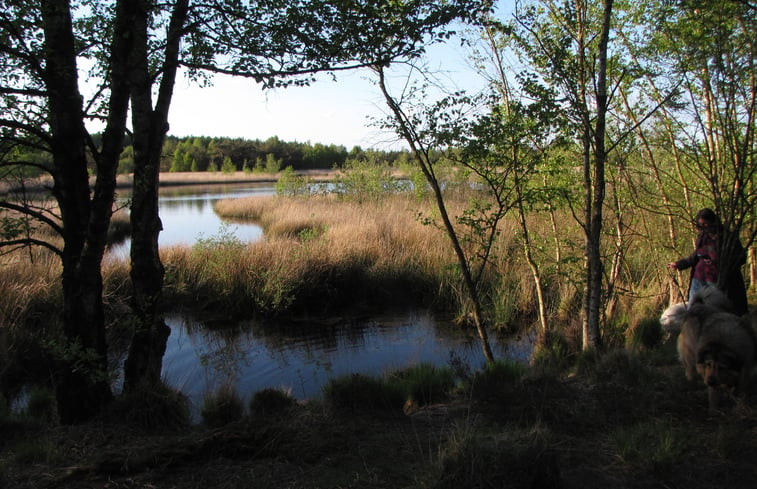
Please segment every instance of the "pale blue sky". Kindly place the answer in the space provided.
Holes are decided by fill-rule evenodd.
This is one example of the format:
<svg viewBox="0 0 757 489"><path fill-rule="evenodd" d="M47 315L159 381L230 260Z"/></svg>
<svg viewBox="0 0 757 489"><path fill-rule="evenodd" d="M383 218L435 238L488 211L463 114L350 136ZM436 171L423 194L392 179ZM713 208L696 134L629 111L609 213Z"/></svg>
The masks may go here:
<svg viewBox="0 0 757 489"><path fill-rule="evenodd" d="M388 149L397 146L396 137L371 125L370 117L380 117L385 106L379 90L373 83L374 78L368 69L338 73L336 82L325 76L309 87L293 87L264 91L251 80L228 77L215 77L213 86L201 88L180 77L177 82L169 118L170 136L191 136L235 137L264 140L277 135L281 140L343 145L349 149L356 145L366 148ZM467 51L454 39L443 46L436 46L431 49L428 61L430 68L440 73L446 84L479 91L485 83L469 65Z"/></svg>

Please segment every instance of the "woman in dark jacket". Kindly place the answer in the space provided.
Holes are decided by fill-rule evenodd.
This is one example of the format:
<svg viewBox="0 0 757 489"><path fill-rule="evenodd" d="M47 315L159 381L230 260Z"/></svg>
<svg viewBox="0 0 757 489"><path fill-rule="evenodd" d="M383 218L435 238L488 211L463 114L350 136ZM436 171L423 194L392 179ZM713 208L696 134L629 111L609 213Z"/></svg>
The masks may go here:
<svg viewBox="0 0 757 489"><path fill-rule="evenodd" d="M689 256L668 264L668 267L680 270L692 268L689 290L689 305L696 291L706 287L720 285L731 302L733 312L738 315L745 314L748 310L745 284L741 272L741 266L745 263L746 257L743 247L736 236L730 235L725 232L717 215L710 208L704 208L697 213L696 220L697 227L700 231L696 239L694 252ZM724 259L722 252L727 247L731 250L730 257ZM731 264L727 270L721 270L724 264Z"/></svg>

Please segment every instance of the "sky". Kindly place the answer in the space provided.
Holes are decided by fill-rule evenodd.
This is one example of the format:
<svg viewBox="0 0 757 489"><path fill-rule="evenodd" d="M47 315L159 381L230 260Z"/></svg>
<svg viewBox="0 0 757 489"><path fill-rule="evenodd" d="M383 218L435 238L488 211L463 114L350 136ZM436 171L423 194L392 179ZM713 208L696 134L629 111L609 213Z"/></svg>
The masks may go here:
<svg viewBox="0 0 757 489"><path fill-rule="evenodd" d="M313 85L306 87L290 87L264 91L255 81L224 76L216 76L211 87L198 87L180 76L177 81L169 117L169 135L182 137L191 136L227 137L264 140L276 135L280 140L342 145L349 149L356 146L379 149L393 149L403 146L396 137L372 125L370 117L383 117L386 107L380 92L369 69L338 73L336 82L324 75ZM459 42L452 40L445 45L432 47L429 54L429 67L440 72L448 84L475 91L482 89L484 82L470 66L465 48L460 47Z"/></svg>

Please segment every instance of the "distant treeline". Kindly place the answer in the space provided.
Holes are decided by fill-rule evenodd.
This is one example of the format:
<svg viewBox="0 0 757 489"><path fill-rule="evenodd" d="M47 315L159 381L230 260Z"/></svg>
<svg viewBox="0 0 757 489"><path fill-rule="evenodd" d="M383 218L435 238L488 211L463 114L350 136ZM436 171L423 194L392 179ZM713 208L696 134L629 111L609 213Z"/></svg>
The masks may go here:
<svg viewBox="0 0 757 489"><path fill-rule="evenodd" d="M238 138L190 137L180 138L168 135L163 147L161 166L162 172L209 171L221 171L226 172L247 171L275 172L290 166L296 170L319 169L330 169L343 166L347 160L368 160L378 163L394 164L400 161L407 161L408 155L406 151L390 151L364 150L357 145L348 151L344 146L281 141L278 137L272 137L264 141ZM119 173L129 173L133 171L133 149L128 140L119 162Z"/></svg>

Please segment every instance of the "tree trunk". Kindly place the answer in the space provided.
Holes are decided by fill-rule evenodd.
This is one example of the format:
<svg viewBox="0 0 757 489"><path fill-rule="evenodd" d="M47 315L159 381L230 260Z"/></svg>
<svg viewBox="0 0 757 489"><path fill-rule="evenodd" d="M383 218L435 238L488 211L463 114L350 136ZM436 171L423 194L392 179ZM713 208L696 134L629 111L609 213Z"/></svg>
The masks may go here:
<svg viewBox="0 0 757 489"><path fill-rule="evenodd" d="M584 147L585 157L589 150L588 138L593 133L594 146L593 169L589 178L589 163L585 161L585 186L587 206L586 219L587 296L584 301L585 313L583 348L596 348L601 346L600 327L600 315L602 300L603 265L601 259L602 210L605 193L605 167L607 156L605 148L606 117L607 109L607 51L613 0L604 0L603 19L598 50L598 69L596 83L596 114L593 132L588 121L588 114L585 115ZM583 68L587 66L585 57L582 61Z"/></svg>
<svg viewBox="0 0 757 489"><path fill-rule="evenodd" d="M164 278L164 268L160 259L158 241L162 225L159 217L158 200L160 161L163 144L168 128L167 119L178 65L179 45L188 8L188 0L180 0L175 4L168 30L161 81L156 108L152 107L152 79L148 64L148 27L152 3L148 1L139 2L139 15L134 30L137 39L133 53L133 59L135 64L132 97L132 106L134 131L133 140L135 169L130 219L132 227L131 260L131 279L133 287L133 308L137 322L124 369L125 378L124 391L132 391L141 385L152 385L160 382L163 358L170 329L165 323L160 313L159 306Z"/></svg>
<svg viewBox="0 0 757 489"><path fill-rule="evenodd" d="M98 412L112 397L107 375L107 348L105 338L101 267L115 192L115 171L122 143L128 99L128 85L123 76L126 56L119 56L129 45L128 25L118 11L112 53L112 83L107 126L103 135L102 151L95 155L97 176L93 196L91 201L85 148L87 137L83 121L82 98L78 89L75 42L69 2L64 0L42 2L43 30L45 34L45 64L44 81L49 93L49 113L53 159L54 194L61 210L64 245L62 261L63 317L65 342L57 353L61 361L56 384L56 397L62 423L73 423L86 420Z"/></svg>

